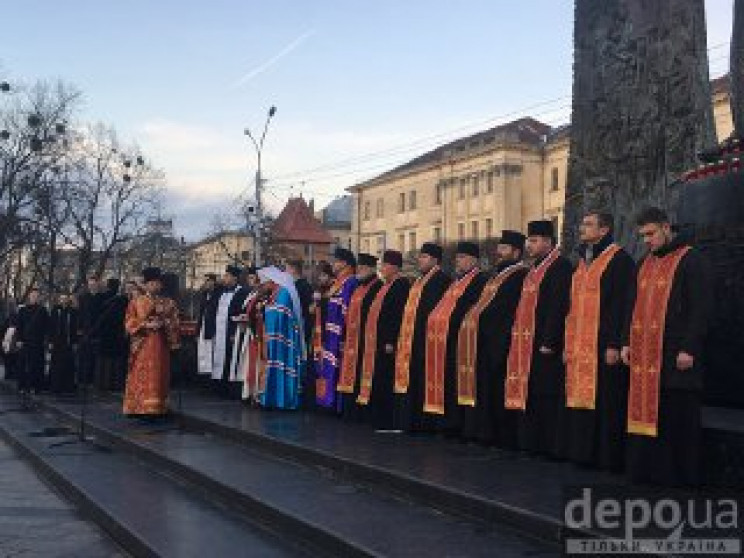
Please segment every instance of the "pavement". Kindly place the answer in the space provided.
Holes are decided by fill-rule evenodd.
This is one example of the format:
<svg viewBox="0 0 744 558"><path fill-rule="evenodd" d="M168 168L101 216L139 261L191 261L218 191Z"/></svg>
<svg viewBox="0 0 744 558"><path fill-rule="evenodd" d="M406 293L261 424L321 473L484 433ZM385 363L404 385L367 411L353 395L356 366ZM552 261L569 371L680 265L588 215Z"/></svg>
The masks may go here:
<svg viewBox="0 0 744 558"><path fill-rule="evenodd" d="M0 440L0 558L21 557L54 557L87 558L122 557L127 555L96 526L80 516L75 508L42 481L27 462L21 459L15 451L4 442Z"/></svg>

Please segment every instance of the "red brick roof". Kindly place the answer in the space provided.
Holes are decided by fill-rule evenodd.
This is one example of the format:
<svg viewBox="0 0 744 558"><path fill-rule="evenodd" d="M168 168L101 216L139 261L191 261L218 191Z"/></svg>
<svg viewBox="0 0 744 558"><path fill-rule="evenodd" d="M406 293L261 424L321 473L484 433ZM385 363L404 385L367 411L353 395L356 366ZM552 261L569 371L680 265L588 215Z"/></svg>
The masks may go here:
<svg viewBox="0 0 744 558"><path fill-rule="evenodd" d="M272 236L276 241L319 244L331 244L334 240L314 216L308 205L303 198L290 198L282 211L272 224Z"/></svg>

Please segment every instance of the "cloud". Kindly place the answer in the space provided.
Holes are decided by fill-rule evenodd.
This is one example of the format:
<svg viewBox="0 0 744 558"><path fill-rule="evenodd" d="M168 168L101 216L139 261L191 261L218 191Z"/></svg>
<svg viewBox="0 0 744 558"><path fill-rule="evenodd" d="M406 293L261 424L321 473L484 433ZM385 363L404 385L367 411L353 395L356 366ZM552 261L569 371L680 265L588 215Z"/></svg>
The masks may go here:
<svg viewBox="0 0 744 558"><path fill-rule="evenodd" d="M271 67L302 44L302 43L316 32L314 30L310 30L297 37L278 52L270 58L258 66L246 73L233 84L233 88L237 88L241 87L251 80Z"/></svg>
<svg viewBox="0 0 744 558"><path fill-rule="evenodd" d="M220 139L214 131L207 128L183 124L161 119L147 122L141 126L142 137L149 145L157 149L164 148L170 150L191 150L202 149L210 147Z"/></svg>

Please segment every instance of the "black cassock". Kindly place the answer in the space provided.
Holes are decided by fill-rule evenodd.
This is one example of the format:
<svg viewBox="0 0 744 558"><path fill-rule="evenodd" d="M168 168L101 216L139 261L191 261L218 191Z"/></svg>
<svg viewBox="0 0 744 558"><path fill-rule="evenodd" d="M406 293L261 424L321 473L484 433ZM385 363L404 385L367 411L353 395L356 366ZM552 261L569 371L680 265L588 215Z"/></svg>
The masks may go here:
<svg viewBox="0 0 744 558"><path fill-rule="evenodd" d="M197 338L203 334L204 339L211 340L214 338L216 330L216 318L221 291L218 286L208 291L201 293L199 304L199 312L197 326Z"/></svg>
<svg viewBox="0 0 744 558"><path fill-rule="evenodd" d="M383 284L375 274L359 282L359 288L374 282L363 298L361 307L360 316L359 336L358 341L355 385L353 393L342 393L342 415L345 420L354 421L359 421L364 419L366 415L366 408L356 404L356 400L359 393L359 388L362 370L362 365L366 336L365 326L369 309L377 294ZM347 325L346 332L348 334L349 329Z"/></svg>
<svg viewBox="0 0 744 558"><path fill-rule="evenodd" d="M711 279L707 261L699 251L692 249L681 259L674 276L667 306L663 342L657 437L629 434L626 466L628 475L633 481L674 486L690 486L700 483L702 429L701 412L703 373L701 357L712 306ZM676 360L681 350L694 356L694 368L682 371L677 368ZM636 284L632 280L625 332L625 344L628 344ZM676 238L656 254L662 256L685 244Z"/></svg>
<svg viewBox="0 0 744 558"><path fill-rule="evenodd" d="M520 413L519 444L520 448L530 452L553 456L562 456L565 452L565 367L563 363L563 356L565 321L569 308L572 268L571 261L560 255L546 271L540 286L535 313L535 326L526 412L508 410L507 413ZM551 350L551 354L544 354L539 351L543 346ZM536 262L537 266L544 258Z"/></svg>
<svg viewBox="0 0 744 558"><path fill-rule="evenodd" d="M407 393L394 395L396 402L396 428L408 431L427 431L433 429L433 422L431 416L423 412L425 393L425 374L427 321L430 314L441 300L451 283L451 278L440 269L435 272L423 288L416 312L409 368L409 383Z"/></svg>
<svg viewBox="0 0 744 558"><path fill-rule="evenodd" d="M621 351L628 290L634 279L635 262L627 252L622 249L616 253L608 264L600 280L600 314L598 336L598 361L595 410L566 408L566 457L582 465L595 466L617 472L622 470L624 461L628 387L628 368L621 363L611 366L606 363L605 356L607 348ZM612 242L612 238L607 237L593 247L593 258L597 258ZM586 259L586 245L579 248L579 256Z"/></svg>
<svg viewBox="0 0 744 558"><path fill-rule="evenodd" d="M101 307L101 312L94 328L94 335L98 340L98 355L96 359L95 370L96 385L100 390L123 390L127 367L128 343L124 324L128 302L128 297L115 293L108 293Z"/></svg>
<svg viewBox="0 0 744 558"><path fill-rule="evenodd" d="M463 425L462 410L458 403L457 382L457 361L459 330L464 318L467 313L478 300L489 278L489 274L478 272L458 300L450 316L447 340L444 391L445 413L439 422L439 427L448 435L459 435Z"/></svg>
<svg viewBox="0 0 744 558"><path fill-rule="evenodd" d="M237 347L242 346L243 337L247 331L245 328L239 328L238 323L233 318L243 314L245 301L248 296L253 290L242 286L239 286L231 300L228 309L227 342L227 346L222 383L224 394L233 399L241 399L243 386L242 382L230 381L230 377L232 358L235 345L235 339L238 335L238 342Z"/></svg>
<svg viewBox="0 0 744 558"><path fill-rule="evenodd" d="M50 382L50 390L55 393L69 393L74 391L76 386L76 376L75 347L78 341L78 311L74 308L57 305L52 310L50 317L49 340L52 344L51 359L49 376Z"/></svg>
<svg viewBox="0 0 744 558"><path fill-rule="evenodd" d="M522 284L528 270L526 267L515 271L506 279L493 299L480 315L478 326L476 374L476 407L460 406L463 417L463 429L462 433L465 438L485 443L494 443L504 447L516 448L518 423L514 414L504 410L506 364L512 335L512 327L521 293ZM505 262L497 265L496 274L500 273L517 262Z"/></svg>
<svg viewBox="0 0 744 558"><path fill-rule="evenodd" d="M99 321L107 293L96 293L84 292L79 299L79 330L81 334L80 341L79 361L81 380L88 384L93 382L97 358L99 353L99 336L100 332Z"/></svg>
<svg viewBox="0 0 744 558"><path fill-rule="evenodd" d="M411 283L404 276L395 279L384 298L377 323L377 339L375 361L375 369L368 406L369 420L375 429L390 429L395 428L395 403L394 390L395 368L395 358L404 309Z"/></svg>
<svg viewBox="0 0 744 558"><path fill-rule="evenodd" d="M47 339L49 314L46 309L38 304L24 306L19 309L17 325L18 338L23 344L21 351L21 372L19 376L19 390L40 390L44 388L45 344Z"/></svg>

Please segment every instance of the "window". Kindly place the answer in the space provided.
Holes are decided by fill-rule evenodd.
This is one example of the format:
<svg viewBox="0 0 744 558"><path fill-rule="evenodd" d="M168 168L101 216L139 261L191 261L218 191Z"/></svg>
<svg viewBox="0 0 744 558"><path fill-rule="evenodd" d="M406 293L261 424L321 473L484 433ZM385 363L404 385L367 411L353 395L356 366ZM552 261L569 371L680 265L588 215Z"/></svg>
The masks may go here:
<svg viewBox="0 0 744 558"><path fill-rule="evenodd" d="M339 246L341 245L340 238L341 237L334 237L334 245Z"/></svg>
<svg viewBox="0 0 744 558"><path fill-rule="evenodd" d="M377 209L376 214L378 218L382 218L384 215L384 199L378 199L377 202Z"/></svg>
<svg viewBox="0 0 744 558"><path fill-rule="evenodd" d="M551 173L551 191L558 191L559 187L559 170L557 167L553 167Z"/></svg>
<svg viewBox="0 0 744 558"><path fill-rule="evenodd" d="M435 205L441 205L442 203L442 196L444 185L445 184L441 181L436 184L435 191Z"/></svg>
<svg viewBox="0 0 744 558"><path fill-rule="evenodd" d="M479 238L479 231L478 222L476 221L472 221L471 224L471 236L474 240Z"/></svg>
<svg viewBox="0 0 744 558"><path fill-rule="evenodd" d="M417 205L416 192L415 190L414 190L410 192L409 197L409 210L415 210Z"/></svg>
<svg viewBox="0 0 744 558"><path fill-rule="evenodd" d="M409 249L414 251L417 247L417 237L416 232L409 232Z"/></svg>
<svg viewBox="0 0 744 558"><path fill-rule="evenodd" d="M558 216L553 216L551 219L556 236L556 237L560 238L559 220Z"/></svg>
<svg viewBox="0 0 744 558"><path fill-rule="evenodd" d="M405 193L400 193L399 198L399 213L403 213L405 212L406 204L406 197Z"/></svg>
<svg viewBox="0 0 744 558"><path fill-rule="evenodd" d="M486 189L487 193L491 193L493 192L494 182L494 176L492 171L487 173L486 178Z"/></svg>
<svg viewBox="0 0 744 558"><path fill-rule="evenodd" d="M461 178L459 182L458 197L459 200L465 199L466 186L466 182L467 182L465 178Z"/></svg>
<svg viewBox="0 0 744 558"><path fill-rule="evenodd" d="M436 226L433 230L434 243L435 242L439 243L441 240L441 228Z"/></svg>
<svg viewBox="0 0 744 558"><path fill-rule="evenodd" d="M380 256L385 249L385 235L381 235L377 237L377 254Z"/></svg>
<svg viewBox="0 0 744 558"><path fill-rule="evenodd" d="M485 229L486 238L490 239L493 235L493 220L489 218L485 220Z"/></svg>
<svg viewBox="0 0 744 558"><path fill-rule="evenodd" d="M458 240L463 240L465 236L465 223L458 223Z"/></svg>
<svg viewBox="0 0 744 558"><path fill-rule="evenodd" d="M370 249L370 241L369 239L365 239L364 244L364 251L365 253L369 253Z"/></svg>
<svg viewBox="0 0 744 558"><path fill-rule="evenodd" d="M472 180L472 196L475 197L479 195L479 178L478 176L474 176Z"/></svg>
<svg viewBox="0 0 744 558"><path fill-rule="evenodd" d="M401 233L398 237L398 248L401 252L405 252L405 235Z"/></svg>
<svg viewBox="0 0 744 558"><path fill-rule="evenodd" d="M368 201L364 203L364 206L363 217L365 221L370 219L370 213L371 207L370 209L371 203Z"/></svg>

